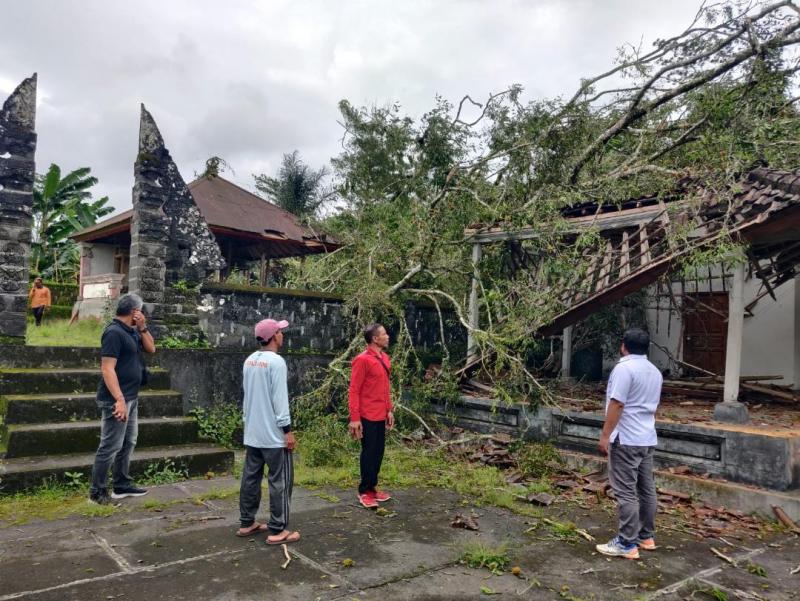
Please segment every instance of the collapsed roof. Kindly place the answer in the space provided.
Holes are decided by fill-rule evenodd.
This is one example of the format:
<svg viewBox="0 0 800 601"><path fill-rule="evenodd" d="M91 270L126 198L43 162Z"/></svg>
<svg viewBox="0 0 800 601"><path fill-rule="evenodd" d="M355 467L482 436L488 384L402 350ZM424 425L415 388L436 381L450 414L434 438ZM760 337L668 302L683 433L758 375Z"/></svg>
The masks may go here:
<svg viewBox="0 0 800 601"><path fill-rule="evenodd" d="M598 230L606 246L600 253L593 249L586 252L591 265L588 272L563 285L562 309L553 319L538 330L540 335L554 335L612 303L655 282L678 265L681 258L698 249L709 247L726 235L748 244L748 257L755 275L761 279L766 293L773 294L773 289L800 272L800 171L791 172L757 168L742 179L738 191L731 197L721 197L708 190L698 190L699 202L693 204L687 197L664 200L646 198L616 206L572 207L567 215L568 231L574 233L591 228ZM487 243L504 240L520 240L537 236L533 228L510 231L495 227L467 229L467 242ZM685 244L677 245L674 234L680 229L691 231Z"/></svg>

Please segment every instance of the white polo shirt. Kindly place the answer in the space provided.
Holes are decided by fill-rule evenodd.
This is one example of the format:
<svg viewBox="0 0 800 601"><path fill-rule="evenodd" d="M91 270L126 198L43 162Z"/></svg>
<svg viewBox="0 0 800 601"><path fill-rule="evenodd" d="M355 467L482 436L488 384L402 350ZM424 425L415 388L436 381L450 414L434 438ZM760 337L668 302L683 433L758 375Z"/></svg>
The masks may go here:
<svg viewBox="0 0 800 601"><path fill-rule="evenodd" d="M610 442L614 442L619 435L620 444L632 446L654 446L658 443L655 427L655 415L660 399L663 378L658 368L649 361L645 355L630 354L621 358L610 374L606 397L606 414L612 398L625 405L617 426L610 436Z"/></svg>

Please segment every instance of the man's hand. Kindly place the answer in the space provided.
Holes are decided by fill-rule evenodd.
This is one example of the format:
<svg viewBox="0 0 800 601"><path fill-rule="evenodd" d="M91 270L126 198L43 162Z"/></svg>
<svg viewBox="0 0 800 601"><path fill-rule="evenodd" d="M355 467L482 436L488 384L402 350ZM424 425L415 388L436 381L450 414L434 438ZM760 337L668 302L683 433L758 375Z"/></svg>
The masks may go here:
<svg viewBox="0 0 800 601"><path fill-rule="evenodd" d="M121 398L121 400L116 401L113 411L113 415L118 421L122 422L127 421L128 414L127 407L125 400Z"/></svg>
<svg viewBox="0 0 800 601"><path fill-rule="evenodd" d="M389 411L387 415L387 421L386 419L388 429L391 430L394 428L395 424L395 419L393 413L394 412Z"/></svg>
<svg viewBox="0 0 800 601"><path fill-rule="evenodd" d="M143 312L137 309L133 311L132 315L132 319L134 324L140 332L146 328L146 318Z"/></svg>
<svg viewBox="0 0 800 601"><path fill-rule="evenodd" d="M598 449L602 455L607 456L609 452L609 435L601 434L598 444Z"/></svg>
<svg viewBox="0 0 800 601"><path fill-rule="evenodd" d="M361 421L350 421L348 427L348 429L352 438L355 440L360 440L363 436L363 429Z"/></svg>
<svg viewBox="0 0 800 601"><path fill-rule="evenodd" d="M286 448L290 451L293 451L296 447L296 439L293 432L289 432L284 434L286 444Z"/></svg>

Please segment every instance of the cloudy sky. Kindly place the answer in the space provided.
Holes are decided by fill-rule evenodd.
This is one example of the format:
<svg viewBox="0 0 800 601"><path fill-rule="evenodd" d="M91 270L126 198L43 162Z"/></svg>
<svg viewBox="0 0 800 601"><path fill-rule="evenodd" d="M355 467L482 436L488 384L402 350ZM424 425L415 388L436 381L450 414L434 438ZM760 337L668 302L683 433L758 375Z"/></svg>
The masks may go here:
<svg viewBox="0 0 800 601"><path fill-rule="evenodd" d="M695 14L701 0L373 0L228 0L224 2L205 0L2 0L4 24L0 45L0 101L31 72L39 73L39 89L37 169L42 172L54 161L66 170L89 165L100 180L95 196L108 195L119 210L130 207L140 102L150 109L186 181L191 181L209 156L222 156L236 172L224 175L251 190L254 173L274 173L283 153L298 149L309 165L320 166L338 153L341 130L337 122L337 101L345 98L356 104L399 103L414 117L430 108L436 93L456 102L466 93L481 99L514 83L523 84L527 98L550 97L574 91L580 78L607 70L621 43L653 40L682 30Z"/></svg>

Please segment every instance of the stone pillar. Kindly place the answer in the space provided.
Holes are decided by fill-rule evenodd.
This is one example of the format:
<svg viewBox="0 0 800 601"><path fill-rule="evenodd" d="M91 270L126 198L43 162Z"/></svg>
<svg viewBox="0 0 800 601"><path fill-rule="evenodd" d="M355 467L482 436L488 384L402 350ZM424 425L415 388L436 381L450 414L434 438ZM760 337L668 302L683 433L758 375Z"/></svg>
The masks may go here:
<svg viewBox="0 0 800 601"><path fill-rule="evenodd" d="M196 301L176 292L172 285L180 282L192 287L200 283L211 273L224 267L225 263L215 238L195 203L168 150L154 120L148 111L142 105L139 136L139 150L134 167L133 210L131 225L130 266L128 280L129 290L142 296L154 335L158 338L168 335L189 339L201 335L196 314ZM185 305L186 314L175 315L176 305Z"/></svg>
<svg viewBox="0 0 800 601"><path fill-rule="evenodd" d="M32 193L35 175L35 157L36 143L35 122L37 77L35 74L22 82L7 99L0 110L0 342L24 344L26 331L27 296L29 288L29 267L33 220L32 213L33 198Z"/></svg>
<svg viewBox="0 0 800 601"><path fill-rule="evenodd" d="M471 290L469 300L469 323L472 329L479 329L479 314L478 299L479 277L479 263L482 257L482 247L481 243L473 243L472 260L474 273L471 284ZM475 342L471 332L469 330L467 344L467 356L468 360L476 353Z"/></svg>
<svg viewBox="0 0 800 601"><path fill-rule="evenodd" d="M135 177L133 192L133 213L131 225L131 247L129 281L129 290L141 295L147 303L163 303L165 299L165 287L180 281L193 285L202 282L209 273L222 268L225 264L215 238L198 209L165 144L156 124L149 112L142 105L139 138L139 150L134 167Z"/></svg>
<svg viewBox="0 0 800 601"><path fill-rule="evenodd" d="M744 315L744 301L743 297L745 264L741 263L734 268L732 285L729 294L729 307L726 352L726 362L724 378L723 402L715 404L714 417L716 421L740 424L750 422L746 406L738 401L741 370L742 342Z"/></svg>

